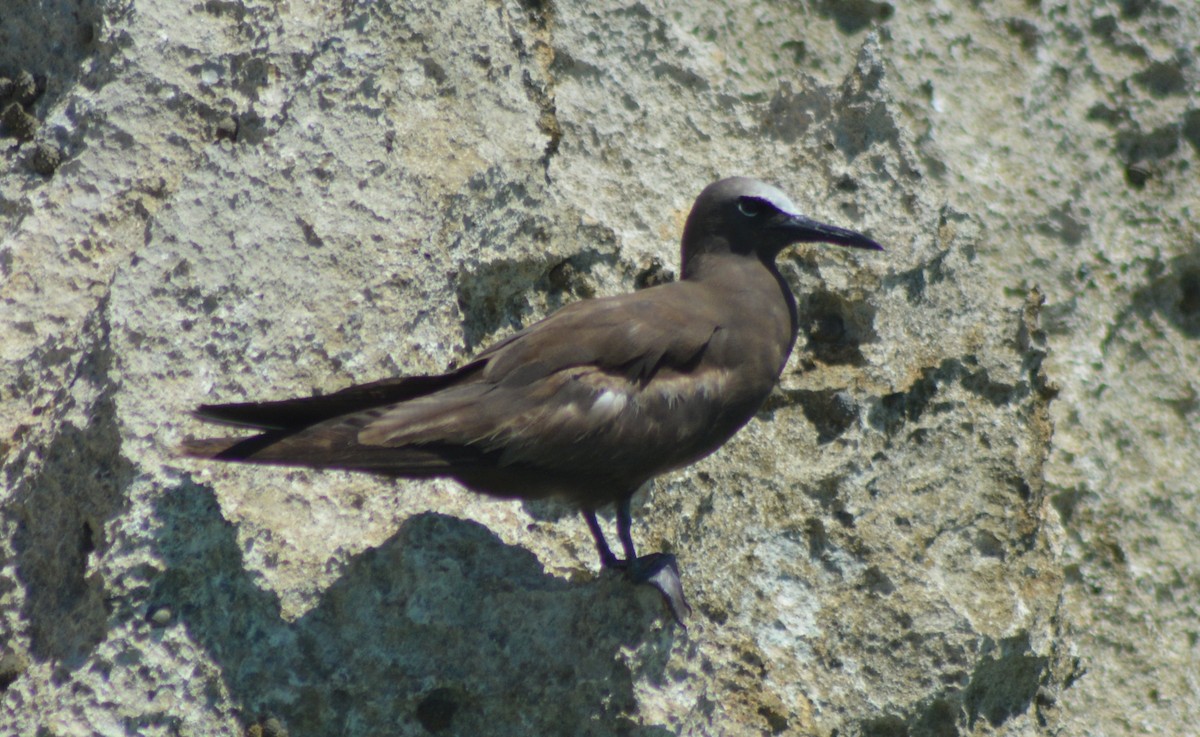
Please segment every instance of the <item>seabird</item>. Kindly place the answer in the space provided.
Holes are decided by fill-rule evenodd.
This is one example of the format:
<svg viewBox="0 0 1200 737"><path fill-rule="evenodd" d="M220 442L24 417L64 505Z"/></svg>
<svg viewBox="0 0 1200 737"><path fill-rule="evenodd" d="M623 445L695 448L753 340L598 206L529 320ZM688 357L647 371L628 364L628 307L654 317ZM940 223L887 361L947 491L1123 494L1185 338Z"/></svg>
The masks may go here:
<svg viewBox="0 0 1200 737"><path fill-rule="evenodd" d="M681 625L688 610L673 554L637 555L631 532L631 498L637 489L660 474L689 465L714 452L753 417L778 380L798 334L796 301L774 261L784 247L799 242L822 242L870 250L883 248L863 234L808 219L778 188L751 178L733 177L708 185L696 199L682 232L681 279L632 293L575 302L489 347L461 367L440 375L393 378L347 388L329 395L257 403L205 404L194 412L200 419L253 428L258 435L187 440L183 454L214 460L352 470L405 478L449 477L473 491L496 497L530 499L557 497L578 505L594 538L602 567L623 570L632 581L656 586ZM623 559L612 553L595 514L613 504Z"/></svg>

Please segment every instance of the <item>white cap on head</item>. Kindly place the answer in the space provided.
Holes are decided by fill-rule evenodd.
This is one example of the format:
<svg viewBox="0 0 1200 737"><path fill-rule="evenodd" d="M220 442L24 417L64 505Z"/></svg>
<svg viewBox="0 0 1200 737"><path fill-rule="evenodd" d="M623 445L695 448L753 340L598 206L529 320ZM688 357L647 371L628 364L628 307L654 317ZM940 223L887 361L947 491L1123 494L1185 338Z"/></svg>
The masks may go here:
<svg viewBox="0 0 1200 737"><path fill-rule="evenodd" d="M799 210L786 194L776 187L756 179L739 177L742 195L765 200L784 213L791 215L799 215Z"/></svg>

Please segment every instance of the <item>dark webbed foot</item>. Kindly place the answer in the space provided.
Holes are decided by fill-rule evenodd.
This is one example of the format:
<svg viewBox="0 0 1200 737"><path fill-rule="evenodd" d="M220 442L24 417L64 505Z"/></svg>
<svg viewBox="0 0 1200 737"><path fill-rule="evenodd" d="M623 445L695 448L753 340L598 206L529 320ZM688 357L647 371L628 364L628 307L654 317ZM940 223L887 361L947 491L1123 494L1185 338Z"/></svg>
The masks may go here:
<svg viewBox="0 0 1200 737"><path fill-rule="evenodd" d="M603 563L604 567L624 572L626 578L632 583L652 586L661 593L666 604L676 622L686 629L686 619L692 611L685 598L675 555L664 553L653 553L634 559L632 563L613 557L608 561Z"/></svg>
<svg viewBox="0 0 1200 737"><path fill-rule="evenodd" d="M626 575L634 583L650 585L659 590L677 623L686 629L685 619L692 611L685 598L675 555L664 553L653 553L636 559L627 568Z"/></svg>
<svg viewBox="0 0 1200 737"><path fill-rule="evenodd" d="M653 586L661 593L673 617L678 624L686 628L685 620L691 610L685 599L676 558L673 554L657 553L637 557L634 548L630 531L631 519L628 500L618 504L617 515L617 529L626 555L626 559L618 559L609 548L594 512L585 511L584 516L593 535L603 567L623 571L630 582Z"/></svg>

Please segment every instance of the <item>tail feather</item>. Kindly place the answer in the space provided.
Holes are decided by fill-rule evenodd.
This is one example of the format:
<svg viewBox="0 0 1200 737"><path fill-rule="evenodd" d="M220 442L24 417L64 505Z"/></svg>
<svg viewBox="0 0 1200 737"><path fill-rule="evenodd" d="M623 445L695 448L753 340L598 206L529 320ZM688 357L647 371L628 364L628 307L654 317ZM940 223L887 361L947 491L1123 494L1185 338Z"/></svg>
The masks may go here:
<svg viewBox="0 0 1200 737"><path fill-rule="evenodd" d="M311 443L309 438L288 437L285 432L269 432L254 436L241 438L202 438L184 440L179 447L179 453L187 457L267 465L277 465L362 471L396 477L425 477L448 476L474 468L490 468L496 464L494 455L468 447L449 445L390 447L357 445L333 447L320 443Z"/></svg>
<svg viewBox="0 0 1200 737"><path fill-rule="evenodd" d="M187 457L209 459L217 458L234 446L245 440L245 438L199 438L183 440L178 449L178 454Z"/></svg>
<svg viewBox="0 0 1200 737"><path fill-rule="evenodd" d="M443 375L406 377L351 387L334 394L271 402L203 405L193 413L198 419L259 430L258 434L240 437L214 437L183 440L178 450L182 456L223 461L364 471L383 475L415 477L451 476L474 469L495 467L499 460L495 453L469 446L437 442L394 447L359 442L359 434L363 426L361 414L440 391L477 372L483 364L478 361Z"/></svg>
<svg viewBox="0 0 1200 737"><path fill-rule="evenodd" d="M263 451L269 451L282 440L293 434L291 431L276 430L247 437L203 438L184 440L179 449L184 456L225 461L295 465L315 465L319 459L314 453L297 452L292 459L273 454L268 455Z"/></svg>
<svg viewBox="0 0 1200 737"><path fill-rule="evenodd" d="M422 396L440 390L478 370L482 364L476 362L442 375L393 378L351 387L331 394L269 402L256 402L201 405L193 414L200 419L231 425L267 430L300 429L337 417Z"/></svg>

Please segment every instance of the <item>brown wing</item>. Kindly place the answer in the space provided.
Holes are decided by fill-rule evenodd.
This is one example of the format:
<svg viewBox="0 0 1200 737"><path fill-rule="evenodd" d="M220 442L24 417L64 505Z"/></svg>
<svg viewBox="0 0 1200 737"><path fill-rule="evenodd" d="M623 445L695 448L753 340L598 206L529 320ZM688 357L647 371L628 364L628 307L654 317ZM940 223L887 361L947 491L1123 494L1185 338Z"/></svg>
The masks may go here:
<svg viewBox="0 0 1200 737"><path fill-rule="evenodd" d="M627 473L636 483L710 453L751 417L774 381L768 376L766 386L737 386L732 375L733 366L704 358L709 346L723 336L717 313L686 282L620 297L577 303L479 354L483 367L473 382L371 412L356 439L365 446L402 449L442 443L481 450L498 466L533 468L574 475Z"/></svg>
<svg viewBox="0 0 1200 737"><path fill-rule="evenodd" d="M491 383L513 385L525 384L559 370L576 366L591 366L623 375L635 381L645 381L661 366L686 366L702 352L720 323L716 311L707 309L691 283L679 282L648 290L607 298L574 303L482 352L476 359L488 361L481 378Z"/></svg>
<svg viewBox="0 0 1200 737"><path fill-rule="evenodd" d="M376 411L358 436L361 443L395 447L432 442L449 442L501 449L509 440L528 435L527 442L537 444L533 438L568 429L562 424L577 416L584 434L594 431L587 422L598 424L608 419L603 411L580 415L602 392L610 392L609 404L644 393L659 372L685 372L694 369L714 333L720 328L715 319L696 315L687 284L678 284L682 289L659 289L652 300L644 292L576 303L485 350L475 360L481 367L472 381Z"/></svg>

